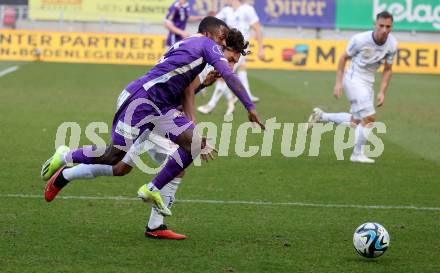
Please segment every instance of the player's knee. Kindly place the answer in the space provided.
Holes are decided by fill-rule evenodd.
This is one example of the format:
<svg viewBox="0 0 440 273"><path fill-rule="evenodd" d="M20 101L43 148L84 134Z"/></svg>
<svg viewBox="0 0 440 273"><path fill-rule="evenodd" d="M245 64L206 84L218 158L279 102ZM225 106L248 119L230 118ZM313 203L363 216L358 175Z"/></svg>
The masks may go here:
<svg viewBox="0 0 440 273"><path fill-rule="evenodd" d="M375 122L375 115L373 115L363 118L362 123L363 125L367 125L371 123Z"/></svg>
<svg viewBox="0 0 440 273"><path fill-rule="evenodd" d="M121 161L119 163L113 166L113 175L116 176L123 176L129 173L132 169L132 167L128 165Z"/></svg>
<svg viewBox="0 0 440 273"><path fill-rule="evenodd" d="M110 148L106 150L105 154L97 160L98 162L96 163L100 164L115 165L119 162L121 161L125 154L125 152L121 150L117 149L113 147L110 147Z"/></svg>
<svg viewBox="0 0 440 273"><path fill-rule="evenodd" d="M361 122L361 120L360 119L356 119L352 117L351 120L352 127L353 125L354 127L360 124Z"/></svg>
<svg viewBox="0 0 440 273"><path fill-rule="evenodd" d="M185 150L186 152L191 153L192 142L189 140L187 141L183 141L179 146Z"/></svg>

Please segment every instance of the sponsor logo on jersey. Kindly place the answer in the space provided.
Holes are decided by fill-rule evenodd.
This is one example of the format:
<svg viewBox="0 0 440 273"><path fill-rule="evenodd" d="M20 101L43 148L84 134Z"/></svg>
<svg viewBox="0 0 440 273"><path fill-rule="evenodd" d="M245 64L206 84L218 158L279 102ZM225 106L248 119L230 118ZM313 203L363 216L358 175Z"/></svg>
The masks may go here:
<svg viewBox="0 0 440 273"><path fill-rule="evenodd" d="M132 140L138 137L140 132L139 128L132 127L129 125L121 121L119 121L115 129L115 132L127 139L131 139Z"/></svg>
<svg viewBox="0 0 440 273"><path fill-rule="evenodd" d="M224 55L223 52L223 51L219 45L215 45L212 47L212 51L217 54L219 55L223 55L222 56Z"/></svg>

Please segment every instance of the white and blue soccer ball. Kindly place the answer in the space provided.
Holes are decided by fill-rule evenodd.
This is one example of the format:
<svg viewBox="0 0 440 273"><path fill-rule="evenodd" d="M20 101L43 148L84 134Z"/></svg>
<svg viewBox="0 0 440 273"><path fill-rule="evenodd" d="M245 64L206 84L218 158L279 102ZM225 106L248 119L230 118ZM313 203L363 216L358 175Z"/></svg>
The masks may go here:
<svg viewBox="0 0 440 273"><path fill-rule="evenodd" d="M369 258L375 258L383 255L388 248L390 243L390 238L388 233L386 229L381 225L377 223L364 223L357 228L353 236L353 241L354 247L359 254L364 257Z"/></svg>

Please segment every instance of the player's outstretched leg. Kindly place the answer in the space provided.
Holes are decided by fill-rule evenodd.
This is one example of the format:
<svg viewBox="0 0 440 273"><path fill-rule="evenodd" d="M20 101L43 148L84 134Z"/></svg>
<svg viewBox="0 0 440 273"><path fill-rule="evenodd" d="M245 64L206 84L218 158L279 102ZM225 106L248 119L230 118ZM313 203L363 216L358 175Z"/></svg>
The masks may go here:
<svg viewBox="0 0 440 273"><path fill-rule="evenodd" d="M348 127L352 126L353 121L352 120L352 114L343 112L339 113L328 113L317 107L315 107L310 115L308 119L308 123L307 130L308 131L313 127L315 123L320 122L333 122L337 124L341 124Z"/></svg>
<svg viewBox="0 0 440 273"><path fill-rule="evenodd" d="M63 158L64 154L65 154L71 150L67 147L68 146L61 145L63 146L58 147L56 151L53 156L48 159L42 166L41 171L41 178L45 181L49 180L53 175L55 173L62 167L65 166L66 162Z"/></svg>
<svg viewBox="0 0 440 273"><path fill-rule="evenodd" d="M63 167L57 172L53 175L47 184L45 190L45 197L46 201L51 202L61 190L63 188L72 181L80 179L93 179L97 177L104 176L121 176L127 174L132 168L128 166L130 169L122 169L117 166L124 162L119 162L116 166L97 164L79 164L73 167L69 168ZM114 173L113 168L115 168L116 173Z"/></svg>
<svg viewBox="0 0 440 273"><path fill-rule="evenodd" d="M117 149L112 146L108 146L103 156L99 157L87 157L84 153L83 148L70 151L68 149L57 149L57 153L60 150L64 150L61 154L60 159L61 163L55 162L52 166L62 166L53 174L52 174L45 188L45 198L47 202L51 202L57 195L69 182L80 179L94 179L101 176L121 176L125 175L131 171L132 167L121 160L121 159L125 152ZM98 161L106 164L92 164L88 163L84 164L80 164L67 168L65 166L69 156L72 157L73 163ZM46 162L54 162L55 156ZM43 165L43 171L45 168Z"/></svg>

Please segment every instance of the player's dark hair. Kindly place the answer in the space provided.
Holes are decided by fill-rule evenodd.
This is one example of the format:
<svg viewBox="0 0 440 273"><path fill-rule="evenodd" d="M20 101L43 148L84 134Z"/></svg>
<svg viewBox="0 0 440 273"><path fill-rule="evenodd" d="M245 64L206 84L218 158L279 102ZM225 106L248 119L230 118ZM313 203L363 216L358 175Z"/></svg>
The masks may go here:
<svg viewBox="0 0 440 273"><path fill-rule="evenodd" d="M229 28L225 22L213 16L208 16L204 18L203 18L199 25L198 29L198 33L208 32L212 33L216 31L215 30L221 26L223 26L228 29L230 29Z"/></svg>
<svg viewBox="0 0 440 273"><path fill-rule="evenodd" d="M392 23L393 21L393 16L390 12L386 11L381 11L383 12L378 13L376 17L376 19L382 18L387 19L391 19Z"/></svg>
<svg viewBox="0 0 440 273"><path fill-rule="evenodd" d="M250 53L247 49L249 45L249 42L244 40L244 37L241 32L237 29L234 28L229 30L228 36L226 40L226 48L233 51L238 52L242 55L244 56L249 54Z"/></svg>

